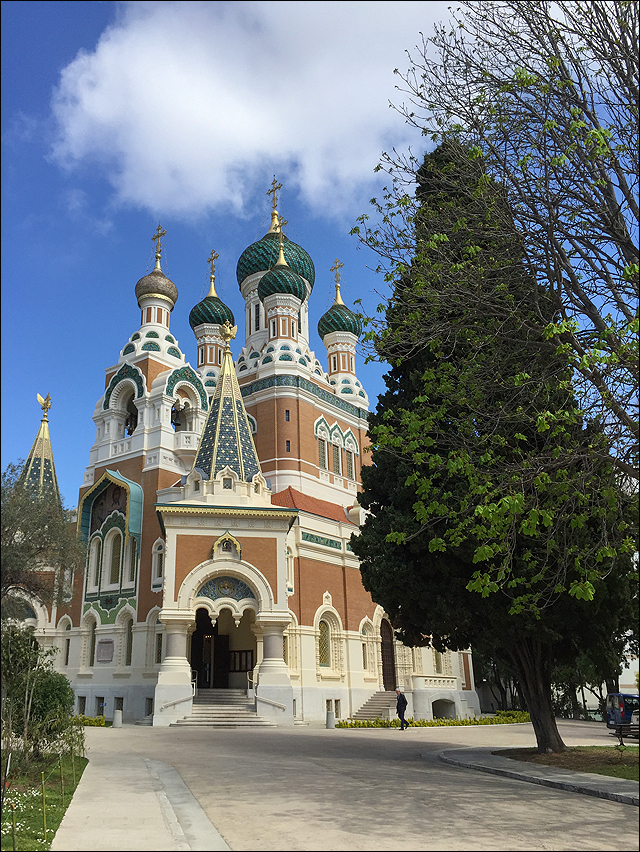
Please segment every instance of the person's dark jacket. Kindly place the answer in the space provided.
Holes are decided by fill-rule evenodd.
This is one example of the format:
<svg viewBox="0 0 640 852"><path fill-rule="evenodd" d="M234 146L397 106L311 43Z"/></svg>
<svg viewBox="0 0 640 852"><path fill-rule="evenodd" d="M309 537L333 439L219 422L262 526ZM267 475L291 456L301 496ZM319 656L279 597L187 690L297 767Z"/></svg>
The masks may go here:
<svg viewBox="0 0 640 852"><path fill-rule="evenodd" d="M403 693L399 693L397 696L397 710L398 714L406 709L407 705L407 699Z"/></svg>

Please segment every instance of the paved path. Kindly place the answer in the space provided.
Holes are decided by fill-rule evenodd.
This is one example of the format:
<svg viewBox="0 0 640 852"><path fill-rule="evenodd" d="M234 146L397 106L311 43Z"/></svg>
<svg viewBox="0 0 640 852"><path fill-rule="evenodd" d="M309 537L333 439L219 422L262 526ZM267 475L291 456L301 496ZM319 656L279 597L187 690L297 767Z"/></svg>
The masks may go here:
<svg viewBox="0 0 640 852"><path fill-rule="evenodd" d="M638 796L638 784L585 776L595 787L590 796L493 774L504 763L538 782L547 775L541 768L489 755L495 748L532 747L535 743L531 725L502 726L335 730L315 726L278 729L149 728L140 726L86 730L89 764L51 848L56 852L79 850L222 850L398 850L638 850L638 807L593 796L597 790ZM567 745L612 743L603 725L560 722L561 733ZM442 762L441 754L448 760L461 760L463 767ZM475 763L482 773L466 768Z"/></svg>

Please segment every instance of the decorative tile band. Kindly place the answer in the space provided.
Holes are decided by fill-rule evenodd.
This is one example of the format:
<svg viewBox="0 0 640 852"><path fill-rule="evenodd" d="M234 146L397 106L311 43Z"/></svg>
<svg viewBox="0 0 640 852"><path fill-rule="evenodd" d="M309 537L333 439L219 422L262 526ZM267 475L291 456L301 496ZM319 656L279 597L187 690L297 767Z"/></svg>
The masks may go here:
<svg viewBox="0 0 640 852"><path fill-rule="evenodd" d="M324 537L319 536L302 531L302 540L340 550L342 550L342 544L340 541Z"/></svg>
<svg viewBox="0 0 640 852"><path fill-rule="evenodd" d="M369 412L365 409L360 408L337 397L333 394L301 376L280 375L262 379L241 387L241 395L245 398L262 390L278 386L297 387L307 391L332 406L361 419L368 420ZM261 363L265 363L266 359Z"/></svg>

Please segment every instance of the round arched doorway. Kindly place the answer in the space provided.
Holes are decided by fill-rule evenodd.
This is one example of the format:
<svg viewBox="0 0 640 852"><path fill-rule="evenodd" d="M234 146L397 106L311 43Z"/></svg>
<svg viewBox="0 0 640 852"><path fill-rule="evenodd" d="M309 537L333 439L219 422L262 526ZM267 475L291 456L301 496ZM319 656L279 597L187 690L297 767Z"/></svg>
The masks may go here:
<svg viewBox="0 0 640 852"><path fill-rule="evenodd" d="M196 626L191 638L190 661L193 675L197 680L197 688L202 689L245 689L247 685L247 673L253 670L256 660L256 639L251 627L256 617L252 610L246 610L236 625L232 612L223 607L214 623L207 608L199 607L196 611Z"/></svg>
<svg viewBox="0 0 640 852"><path fill-rule="evenodd" d="M383 619L380 626L383 681L385 691L394 691L396 686L394 640L393 631L388 621Z"/></svg>

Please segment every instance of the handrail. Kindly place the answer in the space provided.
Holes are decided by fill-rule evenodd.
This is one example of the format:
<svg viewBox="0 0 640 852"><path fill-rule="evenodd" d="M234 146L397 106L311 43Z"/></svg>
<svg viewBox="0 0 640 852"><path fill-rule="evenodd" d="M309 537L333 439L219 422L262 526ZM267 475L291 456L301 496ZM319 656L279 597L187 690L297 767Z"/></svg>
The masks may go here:
<svg viewBox="0 0 640 852"><path fill-rule="evenodd" d="M286 706L278 702L256 695L255 697L256 701L261 701L280 708L284 711L286 711Z"/></svg>
<svg viewBox="0 0 640 852"><path fill-rule="evenodd" d="M189 696L184 697L168 702L164 703L161 707L161 711L171 706L187 701L192 701L193 695Z"/></svg>

